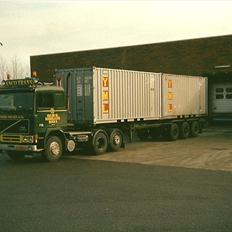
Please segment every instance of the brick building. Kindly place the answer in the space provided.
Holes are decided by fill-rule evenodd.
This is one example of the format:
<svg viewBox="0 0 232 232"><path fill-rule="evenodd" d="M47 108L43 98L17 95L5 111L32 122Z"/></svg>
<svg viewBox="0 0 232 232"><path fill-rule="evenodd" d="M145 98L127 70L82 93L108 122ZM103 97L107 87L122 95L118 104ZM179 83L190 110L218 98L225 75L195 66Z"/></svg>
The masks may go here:
<svg viewBox="0 0 232 232"><path fill-rule="evenodd" d="M225 113L229 116L232 112L232 98L232 93L230 95L230 90L232 91L232 35L193 39L149 44L112 48L72 52L31 56L31 71L37 71L40 78L45 81L51 81L55 69L64 68L89 67L94 66L121 69L126 69L144 71L160 72L193 75L203 75L209 77L209 99L210 97L209 111L219 116ZM223 99L225 100L226 104L223 103ZM218 110L221 106L222 108Z"/></svg>

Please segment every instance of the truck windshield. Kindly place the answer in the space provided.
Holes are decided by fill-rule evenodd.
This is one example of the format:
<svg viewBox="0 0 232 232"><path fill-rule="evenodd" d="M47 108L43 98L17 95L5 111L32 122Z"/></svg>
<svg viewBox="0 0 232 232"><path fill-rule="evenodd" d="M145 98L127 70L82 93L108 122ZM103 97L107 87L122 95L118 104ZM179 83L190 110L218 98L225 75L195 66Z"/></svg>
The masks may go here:
<svg viewBox="0 0 232 232"><path fill-rule="evenodd" d="M0 111L17 111L21 110L32 111L33 109L33 92L2 92L4 93L0 93Z"/></svg>

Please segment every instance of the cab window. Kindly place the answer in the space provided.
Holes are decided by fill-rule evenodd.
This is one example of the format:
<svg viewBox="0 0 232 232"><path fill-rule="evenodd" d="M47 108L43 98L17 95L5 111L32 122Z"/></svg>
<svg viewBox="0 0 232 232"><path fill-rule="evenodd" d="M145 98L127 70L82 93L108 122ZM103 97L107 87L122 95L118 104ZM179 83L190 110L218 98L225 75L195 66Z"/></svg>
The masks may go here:
<svg viewBox="0 0 232 232"><path fill-rule="evenodd" d="M65 100L64 93L60 92L61 93L55 93L54 96L54 104L56 109L65 109Z"/></svg>
<svg viewBox="0 0 232 232"><path fill-rule="evenodd" d="M53 93L47 92L39 92L41 93L37 93L37 98L36 96L37 104L37 108L40 109L47 109L54 108L54 97Z"/></svg>
<svg viewBox="0 0 232 232"><path fill-rule="evenodd" d="M65 107L64 93L60 92L40 92L38 93L36 98L37 102L37 108L40 109L52 109L50 108L59 109L64 109Z"/></svg>

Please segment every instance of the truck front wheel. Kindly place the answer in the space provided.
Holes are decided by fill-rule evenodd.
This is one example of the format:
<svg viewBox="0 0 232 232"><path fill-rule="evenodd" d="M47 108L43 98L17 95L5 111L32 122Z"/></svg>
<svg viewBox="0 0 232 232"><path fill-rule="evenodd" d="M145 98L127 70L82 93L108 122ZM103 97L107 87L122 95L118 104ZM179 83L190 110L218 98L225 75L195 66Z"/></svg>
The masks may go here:
<svg viewBox="0 0 232 232"><path fill-rule="evenodd" d="M62 155L63 151L62 143L59 137L55 136L50 136L52 137L49 137L45 145L45 150L43 154L44 158L48 161L55 161L59 160Z"/></svg>

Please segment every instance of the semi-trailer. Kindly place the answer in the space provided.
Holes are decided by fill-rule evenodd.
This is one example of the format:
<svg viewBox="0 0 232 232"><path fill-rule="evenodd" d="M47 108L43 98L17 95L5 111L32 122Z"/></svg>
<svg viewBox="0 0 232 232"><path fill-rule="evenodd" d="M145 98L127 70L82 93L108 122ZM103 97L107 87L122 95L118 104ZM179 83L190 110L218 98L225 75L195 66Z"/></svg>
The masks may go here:
<svg viewBox="0 0 232 232"><path fill-rule="evenodd" d="M64 153L76 151L80 148L87 149L91 148L96 155L109 151L116 151L125 146L125 137L131 140L135 131L140 139L155 138L162 135L171 140L182 139L192 136L197 136L201 131L207 115L208 104L207 99L207 77L148 72L92 67L90 68L59 69L55 71L53 84L42 83L36 78L29 78L17 80L8 80L3 82L0 89L0 150L4 150L12 159L18 160L28 153L41 153L49 161L57 161Z"/></svg>

